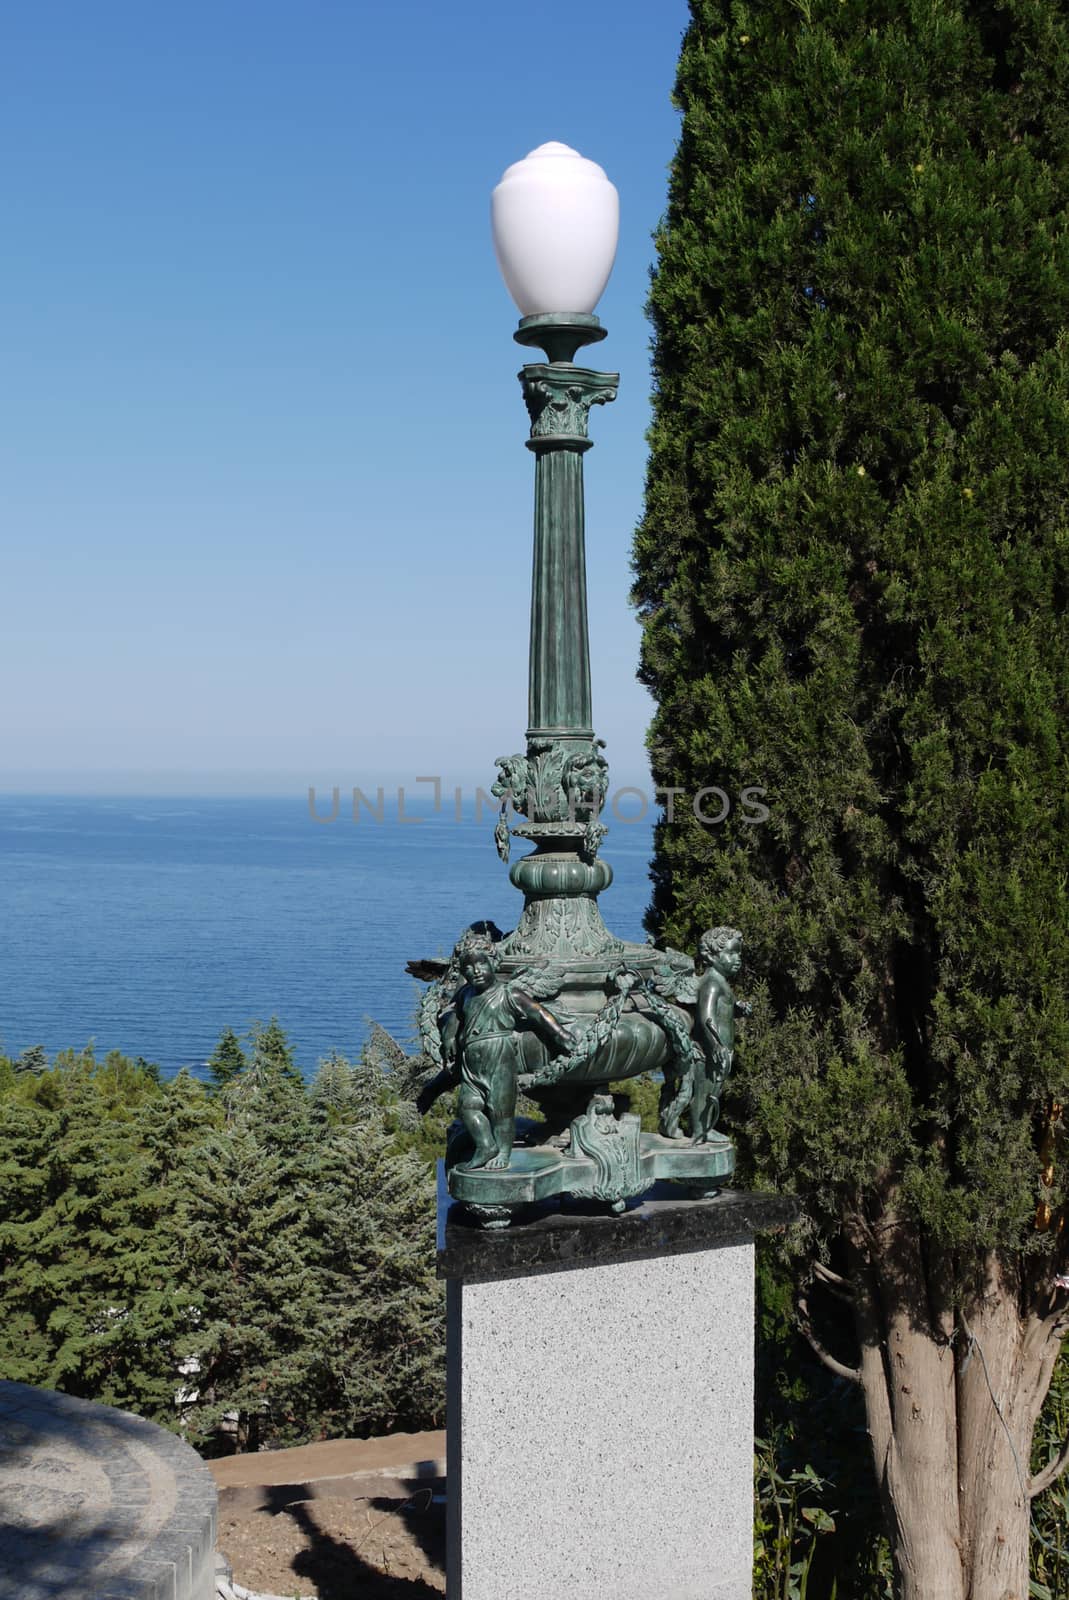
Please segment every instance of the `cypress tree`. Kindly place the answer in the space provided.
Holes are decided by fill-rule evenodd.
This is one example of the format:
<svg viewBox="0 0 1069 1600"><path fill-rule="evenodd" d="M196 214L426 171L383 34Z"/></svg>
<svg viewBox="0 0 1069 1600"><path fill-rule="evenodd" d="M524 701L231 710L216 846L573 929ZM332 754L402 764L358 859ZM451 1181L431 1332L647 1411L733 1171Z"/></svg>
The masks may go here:
<svg viewBox="0 0 1069 1600"><path fill-rule="evenodd" d="M1064 1116L1069 1087L1066 749L1069 366L1069 16L1040 0L769 0L762 5L693 0L675 90L683 118L652 292L655 396L645 516L635 539L636 598L643 622L642 676L658 705L649 739L655 782L693 793L715 783L735 802L719 828L703 826L680 800L658 828L651 925L673 945L691 946L710 922L742 927L755 1001L730 1110L758 1182L802 1192L809 1221L800 1268L800 1318L824 1361L861 1388L900 1590L907 1600L989 1600L1026 1592L1029 1503L1067 1462L1064 1450L1029 1477L1032 1433L1069 1320ZM853 1341L829 1351L811 1319L826 1286L850 1297ZM748 785L766 790L767 822L739 802Z"/></svg>

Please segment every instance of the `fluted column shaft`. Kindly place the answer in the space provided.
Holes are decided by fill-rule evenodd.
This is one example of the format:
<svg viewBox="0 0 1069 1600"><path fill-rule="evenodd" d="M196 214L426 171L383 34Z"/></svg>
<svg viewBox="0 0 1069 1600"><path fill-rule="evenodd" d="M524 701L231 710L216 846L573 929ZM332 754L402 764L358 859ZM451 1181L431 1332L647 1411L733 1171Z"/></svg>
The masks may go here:
<svg viewBox="0 0 1069 1600"><path fill-rule="evenodd" d="M532 423L528 446L536 455L535 508L530 637L528 739L589 739L593 738L587 607L583 469L582 456L592 443L586 434L589 406L614 400L618 377L563 363L527 365L519 375Z"/></svg>

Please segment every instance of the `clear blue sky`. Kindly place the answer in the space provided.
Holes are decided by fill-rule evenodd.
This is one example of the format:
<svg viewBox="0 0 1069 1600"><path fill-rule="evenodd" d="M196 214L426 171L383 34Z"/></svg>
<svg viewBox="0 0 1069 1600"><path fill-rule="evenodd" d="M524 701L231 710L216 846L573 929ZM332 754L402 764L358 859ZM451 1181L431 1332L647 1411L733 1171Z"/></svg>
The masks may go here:
<svg viewBox="0 0 1069 1600"><path fill-rule="evenodd" d="M507 164L556 138L603 164L621 192L621 253L599 311L610 332L596 360L622 374L619 401L595 414L586 471L595 718L619 783L641 777L649 700L634 681L639 631L627 604L630 537L641 508L649 398L647 276L679 120L669 101L686 0L485 0L372 3L368 0L12 0L0 15L0 188L4 219L0 407L0 788L233 792L399 779L437 771L456 781L489 780L495 755L523 746L533 470L516 372L524 356L511 338L518 316L497 274L488 232L489 193Z"/></svg>

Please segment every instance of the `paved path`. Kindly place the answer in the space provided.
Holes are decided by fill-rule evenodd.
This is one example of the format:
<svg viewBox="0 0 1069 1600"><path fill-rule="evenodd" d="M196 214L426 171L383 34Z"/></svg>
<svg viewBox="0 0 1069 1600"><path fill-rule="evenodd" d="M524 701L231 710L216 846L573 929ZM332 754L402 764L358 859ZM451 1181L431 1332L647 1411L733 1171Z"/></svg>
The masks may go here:
<svg viewBox="0 0 1069 1600"><path fill-rule="evenodd" d="M285 1485L311 1482L317 1479L359 1475L380 1474L398 1478L435 1477L445 1474L446 1436L444 1431L416 1433L400 1433L364 1440L333 1440L289 1449L260 1452L216 1459L208 1464L218 1488Z"/></svg>
<svg viewBox="0 0 1069 1600"><path fill-rule="evenodd" d="M177 1437L133 1415L46 1390L0 1380L0 1600L161 1600L196 1600L213 1592L216 1487L203 1461Z"/></svg>

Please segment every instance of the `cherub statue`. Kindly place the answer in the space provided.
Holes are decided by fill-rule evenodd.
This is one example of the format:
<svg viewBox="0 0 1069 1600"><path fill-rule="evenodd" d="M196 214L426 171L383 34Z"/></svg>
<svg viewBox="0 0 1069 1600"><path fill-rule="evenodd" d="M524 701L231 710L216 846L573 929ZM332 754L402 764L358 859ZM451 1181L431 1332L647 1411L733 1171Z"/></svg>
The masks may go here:
<svg viewBox="0 0 1069 1600"><path fill-rule="evenodd" d="M453 1001L453 1009L441 1031L446 1056L456 1052L460 1083L457 1109L476 1146L473 1155L460 1170L503 1169L509 1165L514 1137L518 1077L523 1068L522 1051L517 1029L523 1022L535 1028L549 1044L567 1053L575 1046L574 1036L551 1012L523 989L518 980L506 981L498 976L496 951L489 938L472 934L463 939L456 952L457 965L465 983Z"/></svg>
<svg viewBox="0 0 1069 1600"><path fill-rule="evenodd" d="M721 1090L732 1069L735 1037L735 1017L752 1015L750 1003L737 1001L731 984L742 966L742 933L734 928L722 926L708 930L700 939L699 958L705 969L697 984L695 1033L704 1057L704 1072L697 1073L691 1103L691 1131L695 1143L710 1143L719 1115Z"/></svg>

